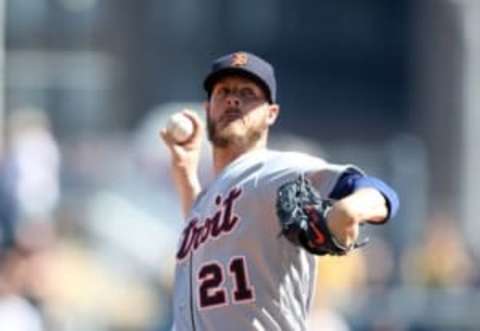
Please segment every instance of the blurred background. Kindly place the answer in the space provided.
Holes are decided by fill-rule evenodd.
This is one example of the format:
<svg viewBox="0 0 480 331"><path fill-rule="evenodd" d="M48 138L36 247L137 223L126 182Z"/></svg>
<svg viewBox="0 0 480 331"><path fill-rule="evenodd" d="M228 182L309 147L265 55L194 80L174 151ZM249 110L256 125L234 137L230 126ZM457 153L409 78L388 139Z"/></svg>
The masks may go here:
<svg viewBox="0 0 480 331"><path fill-rule="evenodd" d="M201 103L205 97L201 85L212 59L231 51L246 50L259 54L274 63L279 84L280 120L272 131L272 148L306 151L335 162L352 162L393 185L399 193L402 205L399 215L388 226L366 228L371 244L346 258L321 258L316 299L311 318L311 330L480 330L480 279L479 268L480 160L480 0L303 0L226 1L218 0L0 0L0 113L0 331L162 331L171 328L171 296L176 242L182 223L179 203L169 176L169 155L157 135L169 114L189 106L203 115ZM199 174L204 185L212 178L207 145Z"/></svg>

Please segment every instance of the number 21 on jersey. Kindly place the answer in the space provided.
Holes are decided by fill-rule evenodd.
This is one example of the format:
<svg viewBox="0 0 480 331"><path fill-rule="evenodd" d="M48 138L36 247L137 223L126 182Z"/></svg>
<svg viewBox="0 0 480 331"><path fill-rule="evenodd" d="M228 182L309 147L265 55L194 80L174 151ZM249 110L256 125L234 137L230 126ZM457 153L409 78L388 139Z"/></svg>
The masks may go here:
<svg viewBox="0 0 480 331"><path fill-rule="evenodd" d="M232 281L233 286L230 295L233 304L245 303L255 301L255 291L250 282L245 256L237 256L232 258L226 266L216 261L207 262L201 266L197 274L198 286L198 303L200 309L205 309L218 307L228 305L227 290L225 286L225 268L228 272L228 275Z"/></svg>

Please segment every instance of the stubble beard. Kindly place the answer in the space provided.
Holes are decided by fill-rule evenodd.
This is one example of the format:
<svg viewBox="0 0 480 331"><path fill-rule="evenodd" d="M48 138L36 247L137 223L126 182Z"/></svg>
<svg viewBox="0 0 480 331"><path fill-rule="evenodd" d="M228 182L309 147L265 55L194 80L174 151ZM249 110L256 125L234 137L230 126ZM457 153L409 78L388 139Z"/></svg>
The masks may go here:
<svg viewBox="0 0 480 331"><path fill-rule="evenodd" d="M247 129L243 134L237 134L231 126L238 124L232 122L221 128L218 127L218 123L214 123L209 117L207 123L208 138L212 145L217 148L224 149L234 147L239 147L244 149L253 146L260 140L264 133L267 127L259 126L252 126Z"/></svg>

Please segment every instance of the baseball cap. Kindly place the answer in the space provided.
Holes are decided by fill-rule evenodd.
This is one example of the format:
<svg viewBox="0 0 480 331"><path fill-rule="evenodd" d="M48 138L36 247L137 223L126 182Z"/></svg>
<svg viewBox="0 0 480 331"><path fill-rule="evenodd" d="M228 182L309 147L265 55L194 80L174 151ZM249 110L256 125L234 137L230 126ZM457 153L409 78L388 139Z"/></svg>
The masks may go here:
<svg viewBox="0 0 480 331"><path fill-rule="evenodd" d="M253 54L246 52L240 51L220 57L213 62L210 72L204 81L204 88L210 97L210 95L215 83L221 78L227 75L240 75L253 80L264 90L270 102L275 104L276 100L276 81L273 66L262 58Z"/></svg>

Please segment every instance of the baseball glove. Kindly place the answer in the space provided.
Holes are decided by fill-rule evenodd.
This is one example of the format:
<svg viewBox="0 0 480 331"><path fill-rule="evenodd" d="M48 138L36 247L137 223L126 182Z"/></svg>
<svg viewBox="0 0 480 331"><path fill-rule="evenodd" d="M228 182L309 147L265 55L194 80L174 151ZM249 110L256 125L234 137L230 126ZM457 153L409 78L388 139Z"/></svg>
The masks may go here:
<svg viewBox="0 0 480 331"><path fill-rule="evenodd" d="M326 221L328 213L334 201L330 199L322 199L319 194L311 184L309 180L302 174L295 180L284 184L278 189L276 205L277 214L281 229L280 235L284 235L287 239L296 244L299 244L312 254L321 255L345 255L351 250L365 245L368 241L368 239L360 243L355 243L350 246L343 246L339 242L329 230Z"/></svg>

